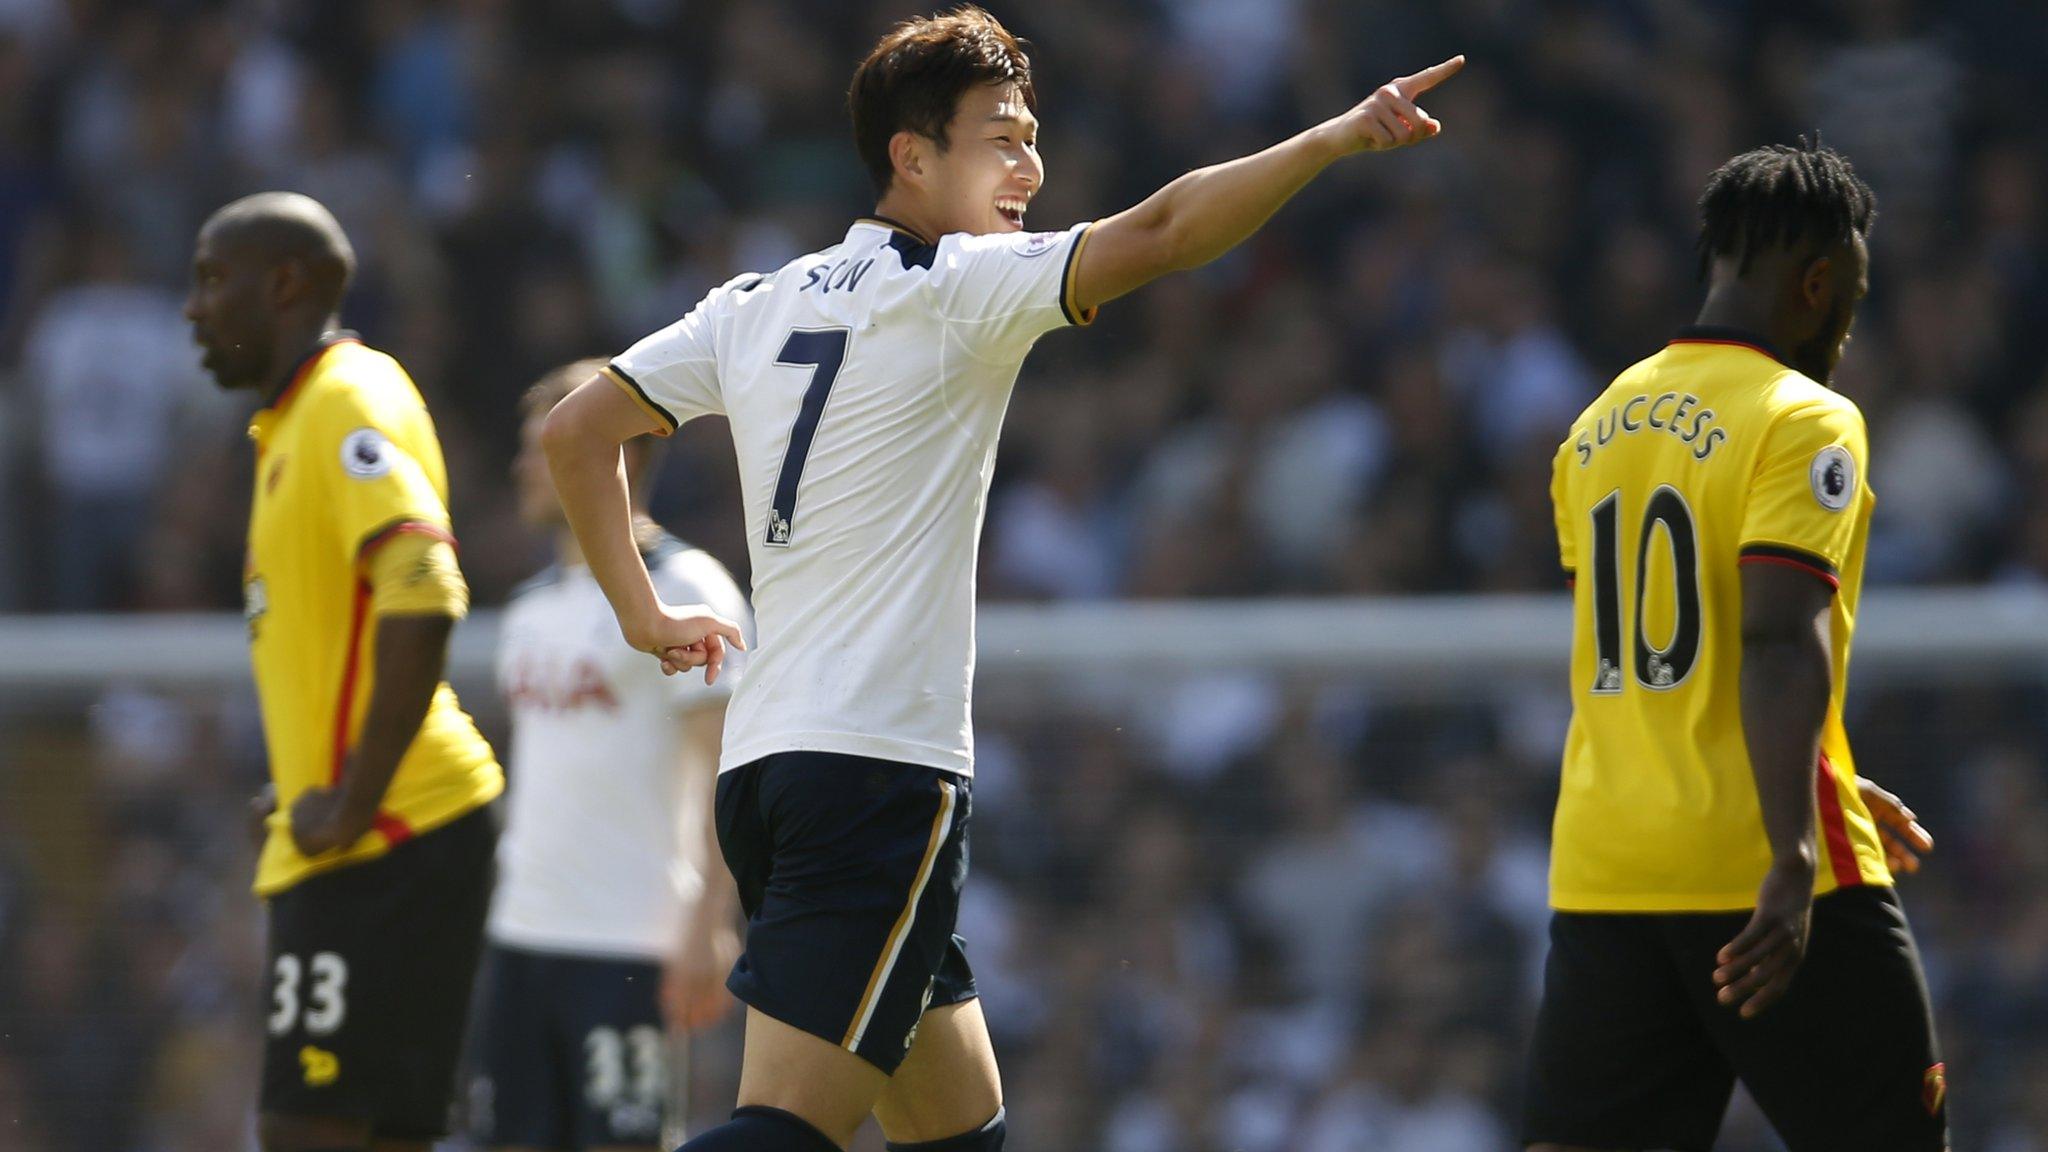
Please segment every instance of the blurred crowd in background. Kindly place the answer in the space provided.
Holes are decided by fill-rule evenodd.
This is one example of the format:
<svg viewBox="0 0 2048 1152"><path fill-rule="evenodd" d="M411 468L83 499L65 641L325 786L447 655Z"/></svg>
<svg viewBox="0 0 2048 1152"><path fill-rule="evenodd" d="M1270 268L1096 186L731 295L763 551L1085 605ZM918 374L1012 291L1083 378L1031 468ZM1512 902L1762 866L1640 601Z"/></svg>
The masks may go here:
<svg viewBox="0 0 2048 1152"><path fill-rule="evenodd" d="M1706 173L1737 151L1819 130L1878 190L1871 293L1837 382L1868 414L1879 503L1868 566L1871 584L2048 583L2048 14L2000 0L1031 0L992 9L1033 40L1048 179L1026 226L1053 228L1120 210L1187 168L1254 150L1456 50L1472 64L1425 104L1447 127L1439 141L1333 170L1239 253L1110 305L1091 332L1046 337L1018 383L988 523L980 587L992 600L1553 590L1548 460L1567 423L1604 382L1689 320L1697 299L1692 206ZM830 244L872 201L845 124L843 85L868 42L914 6L829 0L0 0L0 611L228 610L238 608L252 401L212 387L179 312L194 229L221 202L266 187L307 191L336 211L362 259L344 319L413 372L440 424L475 599L490 606L542 562L548 545L516 524L507 482L521 389L551 366L624 348L730 276ZM1542 955L1544 840L1565 708L1557 685L1494 686L1458 705L1194 669L1167 692L984 690L976 870L966 922L1006 1065L1019 1152L1484 1152L1512 1147L1519 1063ZM240 815L263 770L247 693L108 691L89 710L0 701L0 1152L242 1147L255 1083L261 942ZM1944 691L1934 684L1859 694L1851 726L1865 771L1908 797L1942 841L1935 867L1906 886L1940 1007L1959 1148L2048 1152L2048 772L2040 685ZM653 505L668 526L746 572L732 455L721 424L703 420L673 438ZM720 1037L698 1063L703 1116L730 1098ZM1738 1111L1727 1149L1773 1148L1753 1117ZM464 698L494 724L488 685Z"/></svg>

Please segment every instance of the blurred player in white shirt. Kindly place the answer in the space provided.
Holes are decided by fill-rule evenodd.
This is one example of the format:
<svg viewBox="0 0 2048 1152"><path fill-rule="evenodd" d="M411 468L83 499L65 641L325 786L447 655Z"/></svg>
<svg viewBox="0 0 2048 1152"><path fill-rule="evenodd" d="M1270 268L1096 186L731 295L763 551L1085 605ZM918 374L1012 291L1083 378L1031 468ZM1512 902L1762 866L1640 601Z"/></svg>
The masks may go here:
<svg viewBox="0 0 2048 1152"><path fill-rule="evenodd" d="M749 918L746 948L727 985L750 1009L738 1108L730 1122L690 1140L684 1152L836 1152L871 1112L897 1152L995 1152L1006 1134L1000 1079L956 922L971 811L975 560L1001 423L1022 362L1038 338L1167 273L1206 264L1241 242L1328 165L1356 152L1396 148L1434 136L1441 126L1412 101L1461 68L1461 57L1389 83L1350 110L1257 154L1183 175L1128 211L1056 232L1024 233L1023 219L1044 178L1030 59L996 19L970 5L891 29L856 70L849 95L856 145L876 187L876 208L829 248L717 288L684 318L631 347L554 409L542 438L566 513L629 642L674 668L717 674L738 628L705 605L674 606L650 583L632 542L618 444L711 413L728 417L739 466L761 643L732 704L717 796L719 842ZM1219 635L1219 654L1255 638Z"/></svg>
<svg viewBox="0 0 2048 1152"><path fill-rule="evenodd" d="M514 475L521 519L554 536L557 562L516 591L505 612L496 673L512 719L509 814L500 850L501 877L489 923L484 999L479 1024L479 1079L471 1091L479 1134L492 1148L564 1150L654 1148L660 1138L670 1080L663 1024L678 1035L715 1022L733 1002L722 981L739 951L734 886L713 848L712 795L727 699L740 669L730 664L714 685L695 677L664 677L656 664L626 646L565 522L537 442L547 411L604 362L566 365L539 380L521 400L525 420ZM635 504L633 536L662 597L710 605L732 620L746 619L746 600L722 564L661 531ZM636 477L644 474L652 446L644 440L627 445L627 464Z"/></svg>

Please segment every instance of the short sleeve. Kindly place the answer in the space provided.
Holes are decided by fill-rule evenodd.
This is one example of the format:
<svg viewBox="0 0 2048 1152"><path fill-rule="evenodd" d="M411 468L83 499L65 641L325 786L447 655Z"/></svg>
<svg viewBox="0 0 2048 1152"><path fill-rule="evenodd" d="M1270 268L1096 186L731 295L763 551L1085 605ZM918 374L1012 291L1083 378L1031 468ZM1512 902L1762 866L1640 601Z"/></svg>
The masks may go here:
<svg viewBox="0 0 2048 1152"><path fill-rule="evenodd" d="M668 557L649 573L661 600L670 604L704 604L714 611L738 622L751 648L756 633L746 599L732 579L716 561L700 553L684 551ZM745 676L749 653L728 646L726 659L716 684L706 685L701 673L662 678L676 709L683 711L726 700Z"/></svg>
<svg viewBox="0 0 2048 1152"><path fill-rule="evenodd" d="M1742 563L1774 563L1804 568L1836 586L1867 510L1867 437L1861 413L1845 400L1838 404L1814 404L1788 411L1773 424L1753 475L1742 526L1740 553Z"/></svg>
<svg viewBox="0 0 2048 1152"><path fill-rule="evenodd" d="M424 431L431 438L431 425L423 407L390 410L351 390L337 390L325 397L315 444L316 460L309 463L325 472L329 509L337 540L348 563L358 563L401 530L453 541L446 501L423 465L405 446Z"/></svg>
<svg viewBox="0 0 2048 1152"><path fill-rule="evenodd" d="M1574 454L1569 440L1554 455L1550 490L1561 577L1568 586L1575 582L1578 558L1575 531L1577 518L1570 506L1568 495L1568 471Z"/></svg>
<svg viewBox="0 0 2048 1152"><path fill-rule="evenodd" d="M731 284L710 292L683 318L644 338L610 361L604 372L659 423L657 435L667 435L692 418L723 413L714 340L715 315L729 297Z"/></svg>
<svg viewBox="0 0 2048 1152"><path fill-rule="evenodd" d="M1092 323L1095 311L1081 311L1073 297L1075 269L1091 225L1084 222L1064 231L1038 233L950 234L940 240L934 256L931 282L941 316L961 330L972 351L989 359L1022 356L1041 335L1057 327Z"/></svg>
<svg viewBox="0 0 2048 1152"><path fill-rule="evenodd" d="M469 594L452 543L431 533L395 532L389 543L378 547L365 560L365 576L371 588L370 615L376 619L394 615L439 615L462 620L469 608Z"/></svg>

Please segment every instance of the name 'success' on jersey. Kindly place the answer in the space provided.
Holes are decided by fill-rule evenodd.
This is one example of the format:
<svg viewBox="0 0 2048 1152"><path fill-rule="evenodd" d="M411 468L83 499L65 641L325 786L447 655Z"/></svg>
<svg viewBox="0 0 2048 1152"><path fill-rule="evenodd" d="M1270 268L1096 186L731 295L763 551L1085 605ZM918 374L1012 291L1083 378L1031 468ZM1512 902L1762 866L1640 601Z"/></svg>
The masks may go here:
<svg viewBox="0 0 2048 1152"><path fill-rule="evenodd" d="M1771 858L1743 728L1740 701L1742 564L1787 564L1835 586L1831 623L1833 684L1813 778L1818 826L1817 893L1847 885L1891 883L1874 825L1860 798L1842 713L1871 509L1865 424L1854 403L1788 366L1737 332L1695 329L1625 372L1580 416L1554 458L1552 494L1563 567L1573 575L1575 626L1570 687L1573 705L1553 834L1551 901L1561 911L1722 912L1752 907Z"/></svg>
<svg viewBox="0 0 2048 1152"><path fill-rule="evenodd" d="M683 319L640 342L612 362L610 374L669 430L699 415L722 414L729 418L743 493L760 646L729 707L722 768L730 769L779 751L818 750L873 757L971 774L976 555L1002 420L1023 359L1039 336L1058 326L1089 322L1072 300L1073 269L1089 225L1051 233L944 236L935 246L884 220L855 222L840 243L765 275L742 276L713 291Z"/></svg>

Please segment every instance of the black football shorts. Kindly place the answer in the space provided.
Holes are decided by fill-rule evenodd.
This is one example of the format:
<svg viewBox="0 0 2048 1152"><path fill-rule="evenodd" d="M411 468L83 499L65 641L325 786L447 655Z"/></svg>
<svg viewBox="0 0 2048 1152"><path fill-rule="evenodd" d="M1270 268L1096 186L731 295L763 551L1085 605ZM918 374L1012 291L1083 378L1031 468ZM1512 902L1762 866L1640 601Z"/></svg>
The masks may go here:
<svg viewBox="0 0 2048 1152"><path fill-rule="evenodd" d="M313 876L268 899L269 945L264 1010L267 1032L259 1108L266 1113L370 1120L375 1138L429 1140L448 1132L458 1062L494 879L498 813L487 805L405 842L376 859Z"/></svg>
<svg viewBox="0 0 2048 1152"><path fill-rule="evenodd" d="M1918 953L1897 896L1888 886L1840 889L1815 900L1807 954L1786 997L1750 1021L1715 1001L1716 954L1748 924L1749 912L1700 914L1556 913L1531 1057L1523 1135L1525 1142L1604 1148L1710 1152L1737 1079L1746 1087L1792 1152L1942 1152L1947 1147L1945 1081Z"/></svg>

